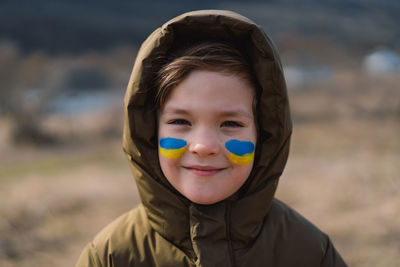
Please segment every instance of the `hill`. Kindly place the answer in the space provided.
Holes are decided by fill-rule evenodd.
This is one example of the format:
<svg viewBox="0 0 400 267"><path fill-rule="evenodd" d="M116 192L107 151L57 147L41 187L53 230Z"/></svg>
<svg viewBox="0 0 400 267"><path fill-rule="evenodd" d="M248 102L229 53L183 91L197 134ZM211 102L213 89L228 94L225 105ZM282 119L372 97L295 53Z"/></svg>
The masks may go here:
<svg viewBox="0 0 400 267"><path fill-rule="evenodd" d="M268 32L277 43L279 48L285 50L303 42L307 44L316 38L321 41L334 47L345 47L356 54L371 50L377 46L386 46L395 50L400 50L400 29L397 16L400 12L400 2L393 0L352 0L348 1L342 0L305 0L261 1L255 0L243 2L239 1L212 1L208 0L198 1L191 0L183 2L175 0L171 1L154 0L150 1L132 1L122 0L116 1L94 0L22 0L18 1L4 0L0 2L0 39L12 40L24 53L39 50L52 54L64 54L79 53L89 50L102 50L122 44L139 45L151 31L169 19L183 12L198 9L228 9L239 12L251 18Z"/></svg>

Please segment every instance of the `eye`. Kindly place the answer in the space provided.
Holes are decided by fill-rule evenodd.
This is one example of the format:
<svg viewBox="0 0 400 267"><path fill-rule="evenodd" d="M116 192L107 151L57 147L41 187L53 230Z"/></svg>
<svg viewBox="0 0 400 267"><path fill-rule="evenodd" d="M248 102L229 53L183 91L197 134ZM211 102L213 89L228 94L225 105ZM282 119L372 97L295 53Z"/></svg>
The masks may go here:
<svg viewBox="0 0 400 267"><path fill-rule="evenodd" d="M168 121L168 124L179 125L189 125L190 127L190 122L184 119L176 119Z"/></svg>
<svg viewBox="0 0 400 267"><path fill-rule="evenodd" d="M240 123L235 121L224 121L221 125L221 127L242 127L244 126Z"/></svg>

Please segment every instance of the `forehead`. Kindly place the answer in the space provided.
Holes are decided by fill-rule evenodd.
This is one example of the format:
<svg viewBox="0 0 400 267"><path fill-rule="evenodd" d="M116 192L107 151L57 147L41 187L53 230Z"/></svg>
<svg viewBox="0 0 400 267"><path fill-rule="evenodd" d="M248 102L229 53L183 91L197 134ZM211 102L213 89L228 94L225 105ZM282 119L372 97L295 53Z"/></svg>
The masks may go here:
<svg viewBox="0 0 400 267"><path fill-rule="evenodd" d="M198 70L192 72L177 86L171 92L163 106L161 112L166 112L171 110L194 109L213 111L230 112L239 110L242 112L248 112L252 113L252 105L255 93L254 94L255 89L245 80L236 76L236 75L212 71Z"/></svg>

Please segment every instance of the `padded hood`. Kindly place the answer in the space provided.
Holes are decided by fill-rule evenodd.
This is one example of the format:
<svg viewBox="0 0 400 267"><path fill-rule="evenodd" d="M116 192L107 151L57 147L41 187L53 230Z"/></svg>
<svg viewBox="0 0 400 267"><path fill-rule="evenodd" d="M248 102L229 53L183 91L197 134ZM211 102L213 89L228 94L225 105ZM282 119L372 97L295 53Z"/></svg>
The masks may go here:
<svg viewBox="0 0 400 267"><path fill-rule="evenodd" d="M282 173L288 157L290 138L292 128L286 87L281 64L276 48L267 35L252 21L234 12L215 10L206 10L186 13L171 20L153 32L141 46L136 59L124 100L124 116L123 147L129 161L151 227L158 233L190 254L202 250L197 247L198 240L205 240L212 243L218 253L224 253L217 249L220 239L226 239L225 233L229 231L229 237L233 248L243 248L255 239L261 230L264 217L268 214L275 193L279 178ZM156 90L154 84L155 74L160 67L159 58L166 55L179 46L202 40L216 40L233 42L243 48L249 59L260 88L257 110L258 124L258 136L254 166L249 178L236 195L221 202L211 205L196 205L177 192L168 182L161 171L158 158L157 113L154 102ZM201 224L203 230L194 235L191 229ZM220 237L220 229L225 229Z"/></svg>

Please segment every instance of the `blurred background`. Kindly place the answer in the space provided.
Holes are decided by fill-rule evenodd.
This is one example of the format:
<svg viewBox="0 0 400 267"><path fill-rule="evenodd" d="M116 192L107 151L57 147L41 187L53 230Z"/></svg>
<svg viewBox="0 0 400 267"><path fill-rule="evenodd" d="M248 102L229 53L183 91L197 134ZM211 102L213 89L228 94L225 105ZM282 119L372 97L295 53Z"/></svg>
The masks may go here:
<svg viewBox="0 0 400 267"><path fill-rule="evenodd" d="M153 30L171 18L184 12L199 9L229 9L243 14L262 26L275 42L281 54L288 85L294 124L291 154L276 196L293 207L331 236L336 247L350 266L398 266L400 259L400 31L400 2L395 0L319 0L188 1L68 0L1 0L0 8L0 266L73 266L83 247L102 228L116 217L139 204L136 187L121 147L123 97L138 47Z"/></svg>

